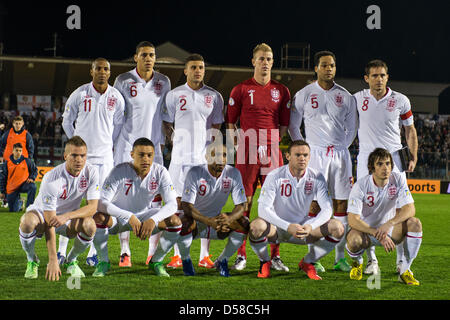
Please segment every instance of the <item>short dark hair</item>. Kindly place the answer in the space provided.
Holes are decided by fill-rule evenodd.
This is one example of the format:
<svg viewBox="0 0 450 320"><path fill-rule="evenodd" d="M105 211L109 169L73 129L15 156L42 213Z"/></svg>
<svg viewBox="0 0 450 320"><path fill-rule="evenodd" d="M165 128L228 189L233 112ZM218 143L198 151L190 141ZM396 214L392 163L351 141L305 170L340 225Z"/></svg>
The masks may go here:
<svg viewBox="0 0 450 320"><path fill-rule="evenodd" d="M79 136L73 136L73 137L69 139L66 143L66 146L71 145L78 147L82 147L83 146L87 147L87 145L85 141Z"/></svg>
<svg viewBox="0 0 450 320"><path fill-rule="evenodd" d="M307 146L310 150L310 147L308 143L306 141L302 140L293 140L295 141L291 141L288 146L287 152L289 155L292 148L292 147L297 146Z"/></svg>
<svg viewBox="0 0 450 320"><path fill-rule="evenodd" d="M320 61L320 58L324 56L331 56L334 60L335 64L336 62L336 58L334 53L330 51L324 50L322 51L318 51L320 52L315 53L314 58L314 66L318 66Z"/></svg>
<svg viewBox="0 0 450 320"><path fill-rule="evenodd" d="M140 48L145 47L150 47L155 48L155 47L151 42L147 41L141 41L136 47L136 54L138 53Z"/></svg>
<svg viewBox="0 0 450 320"><path fill-rule="evenodd" d="M188 62L193 61L203 61L204 63L204 57L199 54L195 53L190 55L185 59L185 65L189 64L188 63Z"/></svg>
<svg viewBox="0 0 450 320"><path fill-rule="evenodd" d="M23 149L23 147L21 143L16 143L13 145L13 149L19 148Z"/></svg>
<svg viewBox="0 0 450 320"><path fill-rule="evenodd" d="M389 158L391 165L391 170L393 167L393 159L391 153L387 150L383 148L377 148L369 154L368 161L368 168L369 174L373 173L375 169L375 163L378 159L382 159Z"/></svg>
<svg viewBox="0 0 450 320"><path fill-rule="evenodd" d="M375 59L368 62L365 68L365 75L369 76L370 74L370 69L373 68L384 67L386 71L387 74L388 72L388 68L387 64L383 61L379 59Z"/></svg>
<svg viewBox="0 0 450 320"><path fill-rule="evenodd" d="M12 122L19 121L24 121L23 117L19 115L15 117L14 117L12 121Z"/></svg>
<svg viewBox="0 0 450 320"><path fill-rule="evenodd" d="M155 148L153 143L150 139L143 137L136 139L134 143L132 148L133 150L138 146L153 146L151 147Z"/></svg>

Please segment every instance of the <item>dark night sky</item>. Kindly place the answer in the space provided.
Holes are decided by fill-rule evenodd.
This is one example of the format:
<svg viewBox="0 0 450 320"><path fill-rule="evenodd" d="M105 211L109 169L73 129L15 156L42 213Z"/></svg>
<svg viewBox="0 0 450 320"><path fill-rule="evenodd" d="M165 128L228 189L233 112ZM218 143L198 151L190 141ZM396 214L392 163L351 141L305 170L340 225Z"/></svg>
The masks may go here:
<svg viewBox="0 0 450 320"><path fill-rule="evenodd" d="M201 53L211 64L250 66L251 49L259 42L266 42L272 46L276 60L275 67L279 66L281 45L288 42L306 42L311 44L312 53L325 49L334 51L337 56L338 77L361 77L366 61L375 58L381 58L389 64L391 79L434 82L450 82L449 54L450 50L450 20L447 16L446 1L328 1L222 1L146 1L121 1L107 2L103 5L94 2L62 1L55 3L40 2L31 6L24 5L21 1L8 1L1 5L0 39L4 44L4 54L21 55L51 56L44 48L52 47L52 33L57 32L60 38L58 56L90 59L102 56L112 60L121 60L131 56L137 43L142 40L148 40L158 45L168 40L189 51ZM65 10L72 3L81 7L81 30L69 30L65 27L68 15ZM381 30L370 30L365 26L368 15L365 11L370 4L377 4L381 10Z"/></svg>

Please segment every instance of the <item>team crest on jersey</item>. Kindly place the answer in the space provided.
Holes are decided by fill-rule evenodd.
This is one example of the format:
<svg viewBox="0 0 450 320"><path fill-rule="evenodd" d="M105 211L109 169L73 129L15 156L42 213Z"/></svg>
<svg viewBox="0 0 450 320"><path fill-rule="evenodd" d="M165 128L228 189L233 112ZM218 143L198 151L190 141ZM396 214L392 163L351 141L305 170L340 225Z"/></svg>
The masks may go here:
<svg viewBox="0 0 450 320"><path fill-rule="evenodd" d="M107 100L107 108L109 111L113 111L116 103L117 102L117 98L113 97L109 97Z"/></svg>
<svg viewBox="0 0 450 320"><path fill-rule="evenodd" d="M393 200L397 194L397 187L394 185L390 185L388 189L388 196L389 200Z"/></svg>
<svg viewBox="0 0 450 320"><path fill-rule="evenodd" d="M154 90L154 92L157 94L155 95L160 95L162 90L162 83L160 81L156 81L153 86Z"/></svg>
<svg viewBox="0 0 450 320"><path fill-rule="evenodd" d="M313 181L311 180L307 180L305 183L305 194L307 194L307 195L312 193L314 185L313 187Z"/></svg>
<svg viewBox="0 0 450 320"><path fill-rule="evenodd" d="M229 192L231 188L231 179L227 177L223 179L222 184L222 191L225 193Z"/></svg>
<svg viewBox="0 0 450 320"><path fill-rule="evenodd" d="M344 101L342 100L344 100L343 96L339 93L337 93L335 97L335 104L339 107L341 107L342 106Z"/></svg>
<svg viewBox="0 0 450 320"><path fill-rule="evenodd" d="M154 177L152 177L149 181L148 187L149 187L150 192L155 192L158 188L158 183L156 178Z"/></svg>
<svg viewBox="0 0 450 320"><path fill-rule="evenodd" d="M205 95L204 98L205 105L209 108L212 108L213 104L213 98L212 96L208 94L209 95Z"/></svg>
<svg viewBox="0 0 450 320"><path fill-rule="evenodd" d="M87 190L88 186L88 178L87 178L84 176L82 176L79 181L78 186L79 192L83 192Z"/></svg>
<svg viewBox="0 0 450 320"><path fill-rule="evenodd" d="M233 106L235 103L233 98L231 96L229 99L228 105L229 103L229 106Z"/></svg>
<svg viewBox="0 0 450 320"><path fill-rule="evenodd" d="M280 92L277 88L273 88L272 87L271 92L272 101L277 102L279 102L280 98Z"/></svg>
<svg viewBox="0 0 450 320"><path fill-rule="evenodd" d="M392 97L388 99L386 106L386 110L390 112L394 111L396 104L396 99Z"/></svg>

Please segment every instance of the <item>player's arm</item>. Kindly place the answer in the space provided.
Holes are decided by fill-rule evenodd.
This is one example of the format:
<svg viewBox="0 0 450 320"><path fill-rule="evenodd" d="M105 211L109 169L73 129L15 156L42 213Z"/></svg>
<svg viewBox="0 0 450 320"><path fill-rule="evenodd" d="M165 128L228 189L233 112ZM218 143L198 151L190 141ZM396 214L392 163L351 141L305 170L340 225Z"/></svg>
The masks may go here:
<svg viewBox="0 0 450 320"><path fill-rule="evenodd" d="M65 109L63 115L62 127L64 131L68 138L69 138L73 137L75 129L74 124L74 120L75 122L78 112L78 105L77 92L79 91L74 91L69 97L65 105Z"/></svg>
<svg viewBox="0 0 450 320"><path fill-rule="evenodd" d="M303 106L301 100L302 100L301 95L302 94L298 93L294 96L291 106L291 110L289 126L289 132L290 136L293 141L300 140L304 140L300 130L301 124L303 120Z"/></svg>
<svg viewBox="0 0 450 320"><path fill-rule="evenodd" d="M185 201L181 201L181 205L184 212L187 216L192 218L195 220L205 224L206 225L210 226L216 229L217 225L217 223L214 218L208 217L200 213L200 211L195 208L193 203L192 203Z"/></svg>
<svg viewBox="0 0 450 320"><path fill-rule="evenodd" d="M417 163L418 158L417 153L418 155L418 143L417 132L413 123L412 125L403 127L405 128L405 136L408 147L412 156L412 158L408 165L408 169L407 167L408 172L413 172Z"/></svg>
<svg viewBox="0 0 450 320"><path fill-rule="evenodd" d="M345 124L344 124L346 132L346 140L345 145L348 147L346 148L350 147L356 136L358 128L358 115L356 105L356 99L354 96L350 96L349 107L349 109L345 119Z"/></svg>
<svg viewBox="0 0 450 320"><path fill-rule="evenodd" d="M365 222L361 220L361 216L362 215L349 212L348 213L348 223L351 228L361 232L375 236L377 230L371 227Z"/></svg>
<svg viewBox="0 0 450 320"><path fill-rule="evenodd" d="M113 119L113 124L114 126L112 138L113 142L116 141L125 122L125 101L121 94L118 98L117 108L116 108Z"/></svg>
<svg viewBox="0 0 450 320"><path fill-rule="evenodd" d="M364 202L365 195L363 190L361 189L360 185L357 180L354 186L353 186L349 196L347 212L348 214L348 223L351 228L361 232L369 234L375 236L376 232L376 229L372 228L365 222L361 218L362 210Z"/></svg>
<svg viewBox="0 0 450 320"><path fill-rule="evenodd" d="M56 216L56 211L44 211L45 228L45 232L46 242L48 253L48 257L49 261L47 265L46 275L46 279L53 281L58 281L60 276L61 276L61 272L59 266L57 257L56 242L56 235L55 228L50 225L50 221Z"/></svg>
<svg viewBox="0 0 450 320"><path fill-rule="evenodd" d="M236 221L242 217L245 210L245 203L246 202L235 205L235 206L230 214L222 213L215 217L215 221L216 221L218 225L218 229L223 232L229 232L232 228L232 224Z"/></svg>
<svg viewBox="0 0 450 320"><path fill-rule="evenodd" d="M284 87L283 98L283 99L280 106L279 123L279 136L280 142L283 137L288 131L289 126L290 122L291 106L291 98L290 93L287 87Z"/></svg>
<svg viewBox="0 0 450 320"><path fill-rule="evenodd" d="M87 200L87 205L84 206L76 210L65 213L60 215L56 215L52 217L49 221L50 225L54 227L58 227L65 224L68 220L85 218L92 217L97 211L98 203L98 199Z"/></svg>

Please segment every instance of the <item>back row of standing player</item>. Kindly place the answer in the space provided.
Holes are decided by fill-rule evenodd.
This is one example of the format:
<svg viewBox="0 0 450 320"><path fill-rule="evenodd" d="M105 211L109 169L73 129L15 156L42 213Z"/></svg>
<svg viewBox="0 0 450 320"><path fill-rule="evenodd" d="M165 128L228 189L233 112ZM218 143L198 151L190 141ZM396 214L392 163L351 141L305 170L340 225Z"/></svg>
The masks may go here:
<svg viewBox="0 0 450 320"><path fill-rule="evenodd" d="M63 126L68 138L79 134L88 144L88 161L98 167L101 185L114 165L131 160L130 154L134 140L147 136L155 145L155 162L163 164L162 151L166 142L173 142L173 148L169 172L178 195L179 213L182 212L180 201L185 175L191 167L205 162L204 149L210 138L206 134L206 128L219 128L225 121L229 139L234 139L237 121L246 134L245 145L243 140L237 141L238 148L236 167L241 173L247 199L243 213L249 217L255 191L259 182L263 185L266 174L271 170L282 165L282 157L278 147L281 137L289 131L293 141L303 139L300 130L301 122L305 127L305 139L311 146L311 167L324 174L333 201L334 217L347 224L347 201L352 185L351 161L348 149L358 132L360 147L358 157L357 178L367 175L367 156L377 147L385 148L393 154L395 170L402 171L398 151L401 147L399 120L405 128L406 139L412 155L407 170L413 171L417 160L417 143L410 103L407 97L387 87L388 68L381 60L374 60L367 65L364 78L370 87L353 95L334 82L336 71L336 58L333 53L326 51L318 52L314 58L317 80L296 93L292 101L288 88L272 79L273 53L269 45L261 44L254 48L252 60L254 76L233 88L226 111L221 94L203 83L205 68L203 58L198 55L189 56L185 66L186 84L172 90L169 78L153 69L156 60L155 47L147 41L137 45L135 56L136 68L117 77L113 87L109 86L110 66L106 59L96 59L91 67L92 82L77 89L67 100ZM129 232L119 233L121 242L121 266L131 266L129 242ZM335 269L347 271L351 268L345 260L344 240L336 248ZM279 244L271 244L272 268L289 271L280 258ZM199 266L213 267L208 250L209 239L202 239ZM234 269L246 268L245 241L238 251ZM378 268L373 247L369 253L368 273ZM159 237L151 237L149 247L149 257L153 255ZM180 266L181 262L176 251L170 266ZM65 256L66 247L60 238L59 256ZM320 209L314 201L309 214L315 216ZM398 265L402 259L402 246L398 246ZM252 147L257 151L257 159L251 161ZM87 258L95 257L95 250L92 246ZM257 139L252 141L249 133L253 128ZM318 262L316 268L322 268Z"/></svg>

